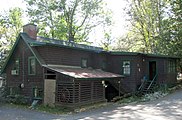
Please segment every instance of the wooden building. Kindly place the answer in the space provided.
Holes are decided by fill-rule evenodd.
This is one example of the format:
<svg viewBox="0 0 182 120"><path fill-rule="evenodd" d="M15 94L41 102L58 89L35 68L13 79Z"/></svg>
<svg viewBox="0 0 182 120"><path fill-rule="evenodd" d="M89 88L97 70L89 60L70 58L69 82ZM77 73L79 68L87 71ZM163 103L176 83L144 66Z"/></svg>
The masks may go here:
<svg viewBox="0 0 182 120"><path fill-rule="evenodd" d="M73 106L109 100L116 96L129 92L136 92L142 82L140 81L143 79L155 80L158 84L172 84L176 82L176 57L153 55L139 53L104 51L102 48L84 45L65 41L46 38L37 36L37 27L32 24L24 25L23 33L20 33L2 70L2 74L5 74L6 78L6 83L10 90L10 95L20 94L28 97L32 99L40 99L44 104L55 105L60 105Z"/></svg>

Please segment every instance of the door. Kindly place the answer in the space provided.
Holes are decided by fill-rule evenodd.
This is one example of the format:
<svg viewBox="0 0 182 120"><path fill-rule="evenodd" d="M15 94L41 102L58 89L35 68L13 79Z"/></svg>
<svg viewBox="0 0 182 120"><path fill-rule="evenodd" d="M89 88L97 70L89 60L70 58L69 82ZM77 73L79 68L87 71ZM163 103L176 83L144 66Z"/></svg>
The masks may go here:
<svg viewBox="0 0 182 120"><path fill-rule="evenodd" d="M44 84L44 103L45 105L54 106L55 104L55 98L56 84L56 80L49 79L45 79Z"/></svg>
<svg viewBox="0 0 182 120"><path fill-rule="evenodd" d="M149 64L149 80L153 80L153 79L156 74L156 61L150 61Z"/></svg>

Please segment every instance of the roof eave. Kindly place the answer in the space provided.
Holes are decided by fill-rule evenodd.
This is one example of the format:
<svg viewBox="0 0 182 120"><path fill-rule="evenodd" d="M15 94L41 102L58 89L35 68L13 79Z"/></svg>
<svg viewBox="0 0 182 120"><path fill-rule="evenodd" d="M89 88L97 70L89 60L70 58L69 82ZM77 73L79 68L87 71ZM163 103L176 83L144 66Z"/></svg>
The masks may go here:
<svg viewBox="0 0 182 120"><path fill-rule="evenodd" d="M4 73L4 69L5 70L10 58L11 58L12 55L21 37L22 37L22 39L25 43L36 58L38 62L39 62L41 66L45 64L44 60L41 59L37 57L37 53L36 55L35 50L34 51L32 47L31 49L31 47L27 41L24 35L26 33L20 33L17 38L8 56L2 68L1 73L2 75Z"/></svg>
<svg viewBox="0 0 182 120"><path fill-rule="evenodd" d="M24 41L30 50L37 60L41 66L42 66L46 64L44 60L38 55L37 51L33 48L32 48L31 44L28 43L26 39L32 39L24 36L25 33L21 33L21 35Z"/></svg>
<svg viewBox="0 0 182 120"><path fill-rule="evenodd" d="M79 80L105 80L118 79L124 78L124 76L119 76L121 77L102 77L92 78L94 77L88 78L74 78L73 76L74 79Z"/></svg>

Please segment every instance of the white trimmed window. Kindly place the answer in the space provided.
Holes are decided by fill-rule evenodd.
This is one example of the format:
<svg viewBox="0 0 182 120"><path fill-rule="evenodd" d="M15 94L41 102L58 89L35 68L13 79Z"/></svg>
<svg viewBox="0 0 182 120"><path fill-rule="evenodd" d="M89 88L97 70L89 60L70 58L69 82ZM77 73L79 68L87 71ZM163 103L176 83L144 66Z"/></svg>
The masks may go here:
<svg viewBox="0 0 182 120"><path fill-rule="evenodd" d="M175 73L176 71L176 69L175 62L171 60L169 61L168 62L168 73Z"/></svg>
<svg viewBox="0 0 182 120"><path fill-rule="evenodd" d="M29 57L28 62L28 71L29 75L35 75L36 73L36 62L35 57Z"/></svg>
<svg viewBox="0 0 182 120"><path fill-rule="evenodd" d="M126 75L130 75L131 71L130 65L130 61L123 61L123 74Z"/></svg>
<svg viewBox="0 0 182 120"><path fill-rule="evenodd" d="M83 68L87 68L88 66L88 60L86 59L81 59L81 67Z"/></svg>

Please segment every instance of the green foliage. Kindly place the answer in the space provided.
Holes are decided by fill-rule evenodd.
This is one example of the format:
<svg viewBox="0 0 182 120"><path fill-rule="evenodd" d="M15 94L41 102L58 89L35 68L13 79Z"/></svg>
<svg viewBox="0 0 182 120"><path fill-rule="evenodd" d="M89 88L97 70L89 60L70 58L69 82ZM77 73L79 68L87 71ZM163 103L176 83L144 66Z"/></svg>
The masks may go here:
<svg viewBox="0 0 182 120"><path fill-rule="evenodd" d="M20 92L20 88L18 87L14 87L12 90L11 96L10 93L10 88L6 86L2 85L4 86L0 89L0 102L4 102L9 103L20 105L25 105L29 103L31 101L29 99L24 96L19 94Z"/></svg>
<svg viewBox="0 0 182 120"><path fill-rule="evenodd" d="M8 103L20 105L26 105L30 102L26 97L22 95L17 94L13 96L10 96L6 97L6 102Z"/></svg>
<svg viewBox="0 0 182 120"><path fill-rule="evenodd" d="M107 17L107 10L102 9L104 5L102 1L103 0L24 0L27 2L28 6L28 12L30 19L31 22L36 23L40 27L39 32L40 30L39 35L48 37L52 38L61 39L65 40L66 39L71 41L82 42L87 40L89 34L93 28L99 25L104 24L109 24L109 21Z"/></svg>
<svg viewBox="0 0 182 120"><path fill-rule="evenodd" d="M131 3L129 9L127 9L127 12L130 17L131 17L130 21L131 25L132 26L130 31L128 34L129 39L132 39L135 44L134 44L133 48L135 51L149 53L157 53L158 51L159 42L162 38L161 36L163 32L163 19L164 21L165 17L168 17L165 12L165 8L166 10L167 8L168 3L164 0L152 0L154 1L148 0L142 0L144 1L136 0L131 0Z"/></svg>
<svg viewBox="0 0 182 120"><path fill-rule="evenodd" d="M17 95L18 91L17 89L19 88L13 89L13 92L16 94L10 95L10 89L6 86L3 85L2 89L1 87L0 90L0 102L3 103L9 103L21 105L25 105L29 103L29 99L28 99L24 96L19 94L18 93Z"/></svg>
<svg viewBox="0 0 182 120"><path fill-rule="evenodd" d="M103 47L106 51L108 51L112 48L109 48L112 46L110 46L113 41L113 37L112 39L110 31L109 33L105 32L104 35L104 40L101 41L101 43Z"/></svg>
<svg viewBox="0 0 182 120"><path fill-rule="evenodd" d="M130 29L127 35L126 36L119 39L117 45L116 50L122 50L136 52L150 53L157 54L161 54L173 56L177 56L182 57L182 5L182 1L180 0L170 0L172 1L164 0L128 0L129 2L129 6L127 6L126 11L130 18L129 20L131 24ZM180 71L182 71L182 59L180 62Z"/></svg>
<svg viewBox="0 0 182 120"><path fill-rule="evenodd" d="M117 102L120 104L126 103L139 102L141 98L137 96L133 95L132 96L125 98L124 98Z"/></svg>
<svg viewBox="0 0 182 120"><path fill-rule="evenodd" d="M63 114L73 112L73 109L69 108L56 106L54 107L47 106L43 105L39 105L39 107L38 105L36 109L40 111L43 111L48 113L59 114Z"/></svg>
<svg viewBox="0 0 182 120"><path fill-rule="evenodd" d="M2 13L1 12L0 19L0 68L1 68L7 57L11 48L14 43L16 39L16 38L21 30L22 28L22 15L23 13L21 9L19 8L14 8L10 9L8 12Z"/></svg>

